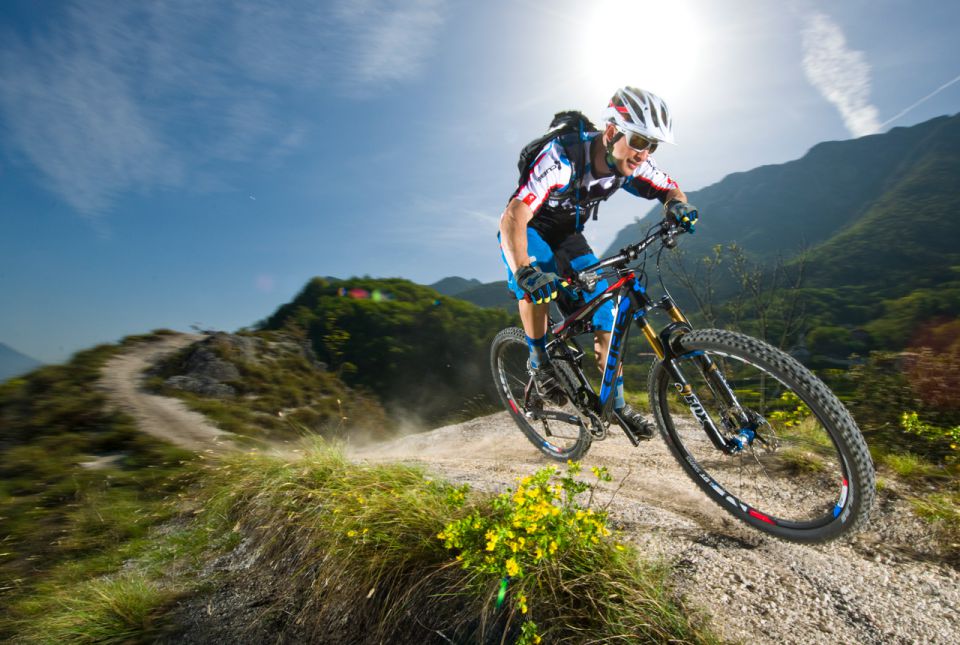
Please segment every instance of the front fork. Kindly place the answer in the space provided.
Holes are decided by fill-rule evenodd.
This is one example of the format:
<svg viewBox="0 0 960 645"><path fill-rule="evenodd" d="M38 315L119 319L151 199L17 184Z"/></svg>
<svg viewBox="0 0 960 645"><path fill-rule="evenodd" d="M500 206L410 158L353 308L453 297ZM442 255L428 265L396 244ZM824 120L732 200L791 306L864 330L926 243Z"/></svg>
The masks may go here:
<svg viewBox="0 0 960 645"><path fill-rule="evenodd" d="M641 308L637 321L647 339L670 376L677 391L701 425L704 431L717 449L730 454L737 454L753 443L756 436L756 426L743 410L736 396L716 364L707 353L700 351L677 353L683 351L676 342L677 338L693 328L670 298L665 297L658 305L665 310L673 321L658 336L644 314L645 310ZM691 359L704 377L712 393L725 408L724 417L726 429L737 434L729 438L720 430L706 411L679 367L679 359Z"/></svg>

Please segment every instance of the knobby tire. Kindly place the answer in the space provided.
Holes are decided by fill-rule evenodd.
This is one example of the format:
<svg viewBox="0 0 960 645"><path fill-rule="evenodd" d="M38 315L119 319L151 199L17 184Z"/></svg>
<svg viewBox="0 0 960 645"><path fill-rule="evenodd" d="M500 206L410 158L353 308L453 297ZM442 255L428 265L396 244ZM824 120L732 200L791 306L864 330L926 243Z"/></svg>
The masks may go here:
<svg viewBox="0 0 960 645"><path fill-rule="evenodd" d="M591 435L584 427L553 421L546 423L526 417L524 406L524 390L529 381L526 364L529 351L524 330L517 328L507 328L498 333L491 346L491 366L498 393L504 406L529 441L545 455L557 461L578 460L586 453L591 444ZM574 416L583 416L569 401L563 407L543 400L542 409L561 412ZM557 369L567 369L567 379L575 379L573 372L562 363L555 362ZM547 427L552 428L553 434L548 433Z"/></svg>
<svg viewBox="0 0 960 645"><path fill-rule="evenodd" d="M742 334L721 330L695 330L681 336L677 342L684 352L676 363L716 425L721 429L725 406L692 359L703 352L717 364L743 407L758 411L767 422L757 429L764 442L756 441L736 455L725 454L708 441L688 402L681 397L662 361L655 361L649 376L649 397L654 417L674 457L701 490L728 512L754 528L787 540L806 543L824 542L852 532L865 523L875 498L875 471L868 449L852 416L823 382L789 355L761 341ZM737 428L726 427L725 435L732 436Z"/></svg>

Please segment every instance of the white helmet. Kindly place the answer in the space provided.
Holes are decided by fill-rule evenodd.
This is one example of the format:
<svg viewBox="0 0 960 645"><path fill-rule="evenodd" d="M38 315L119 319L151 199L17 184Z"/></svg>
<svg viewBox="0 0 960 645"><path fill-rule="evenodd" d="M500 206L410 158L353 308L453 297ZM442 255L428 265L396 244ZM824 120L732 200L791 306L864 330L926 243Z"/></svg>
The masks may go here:
<svg viewBox="0 0 960 645"><path fill-rule="evenodd" d="M672 119L666 104L661 98L650 92L633 87L626 86L616 91L602 116L603 121L614 124L623 130L639 134L649 139L673 144Z"/></svg>

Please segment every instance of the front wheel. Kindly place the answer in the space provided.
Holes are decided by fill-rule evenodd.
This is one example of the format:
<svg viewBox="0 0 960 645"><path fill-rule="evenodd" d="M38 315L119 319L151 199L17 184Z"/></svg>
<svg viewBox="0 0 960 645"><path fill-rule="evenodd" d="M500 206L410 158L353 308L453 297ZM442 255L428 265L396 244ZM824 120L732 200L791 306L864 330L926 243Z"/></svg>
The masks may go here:
<svg viewBox="0 0 960 645"><path fill-rule="evenodd" d="M582 413L566 399L559 402L545 399L539 396L533 386L527 365L529 351L524 331L518 328L503 329L494 339L491 348L491 366L497 390L504 405L526 437L544 454L557 461L578 460L583 456L591 445L591 436ZM565 369L568 381L575 379L572 370L560 361L554 361L555 369Z"/></svg>
<svg viewBox="0 0 960 645"><path fill-rule="evenodd" d="M722 330L696 330L683 335L677 341L684 353L673 363L691 387L682 393L664 363L656 361L650 374L649 389L652 410L671 451L694 482L713 500L739 519L760 530L791 541L813 543L834 539L857 528L865 521L875 497L875 471L865 442L850 413L824 383L790 356L755 338ZM730 452L718 449L704 431L703 425L709 417L727 440L740 443Z"/></svg>

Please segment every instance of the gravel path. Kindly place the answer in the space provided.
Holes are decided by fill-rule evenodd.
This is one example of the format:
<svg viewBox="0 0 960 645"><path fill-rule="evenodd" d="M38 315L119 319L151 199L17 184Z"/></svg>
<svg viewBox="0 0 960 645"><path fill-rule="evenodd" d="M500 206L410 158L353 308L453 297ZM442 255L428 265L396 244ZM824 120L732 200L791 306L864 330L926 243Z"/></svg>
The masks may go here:
<svg viewBox="0 0 960 645"><path fill-rule="evenodd" d="M151 394L142 390L143 372L163 357L203 338L199 335L179 334L163 337L159 340L143 342L124 353L113 358L104 366L98 386L105 391L112 405L134 417L143 432L190 450L199 451L219 450L230 445L228 440L232 435L211 425L203 415L190 410L180 400Z"/></svg>
<svg viewBox="0 0 960 645"><path fill-rule="evenodd" d="M618 432L593 445L583 461L585 466L605 465L615 479L600 500L603 504L612 496L610 519L641 552L673 562L675 582L683 593L708 610L722 636L734 640L791 643L960 643L960 573L936 561L930 530L891 495L883 495L867 529L848 541L812 547L796 545L765 536L734 519L701 493L676 463L663 442L657 439L636 449ZM371 461L392 460L419 463L450 480L497 492L515 484L514 479L551 463L528 442L505 412L382 444L353 450L352 458Z"/></svg>

